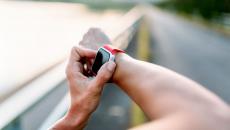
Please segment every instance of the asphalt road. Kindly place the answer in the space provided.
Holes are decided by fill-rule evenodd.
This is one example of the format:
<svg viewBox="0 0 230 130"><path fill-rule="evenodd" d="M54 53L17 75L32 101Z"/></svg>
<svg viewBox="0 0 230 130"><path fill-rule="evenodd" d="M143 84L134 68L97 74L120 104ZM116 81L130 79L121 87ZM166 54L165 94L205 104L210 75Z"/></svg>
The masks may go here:
<svg viewBox="0 0 230 130"><path fill-rule="evenodd" d="M155 9L148 11L148 16L150 21L152 36L152 46L153 62L171 69L188 77L207 87L207 88L223 98L226 102L230 103L230 36L225 36L206 27L192 23L189 21L175 15L174 15Z"/></svg>

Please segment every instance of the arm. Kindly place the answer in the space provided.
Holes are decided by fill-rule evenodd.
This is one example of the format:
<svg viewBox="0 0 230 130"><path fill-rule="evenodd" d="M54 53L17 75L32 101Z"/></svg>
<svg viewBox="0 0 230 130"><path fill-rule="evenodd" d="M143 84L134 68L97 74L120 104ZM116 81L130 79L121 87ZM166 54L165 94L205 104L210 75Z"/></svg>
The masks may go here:
<svg viewBox="0 0 230 130"><path fill-rule="evenodd" d="M140 130L146 129L147 130L150 128L154 130L169 129L184 129L188 130L199 129L212 129L229 130L230 117L229 106L226 104L214 94L210 92L200 85L180 75L165 68L152 64L141 61L136 60L132 58L125 54L117 54L116 61L117 67L113 77L113 81L125 91L142 109L149 118L154 121L135 129Z"/></svg>
<svg viewBox="0 0 230 130"><path fill-rule="evenodd" d="M173 129L184 130L229 130L230 117L229 106L223 102L223 101L200 85L180 75L165 68L152 64L136 60L125 54L117 54L116 61L117 66L114 74L113 75L115 64L110 62L102 66L97 76L93 80L88 78L87 70L83 68L84 61L91 61L93 57L95 57L95 51L77 47L72 49L70 60L66 70L67 78L69 85L71 100L71 105L69 110L65 116L54 125L51 129L58 130L82 130L87 123L87 121L91 114L96 108L98 104L103 86L113 74L112 80L124 90L142 109L152 121L134 129L137 130L169 130ZM91 48L96 48L94 44L97 38L89 38L97 34L101 34L100 30L94 29L89 31L80 43L82 45ZM94 40L88 43L88 39L92 39ZM99 43L109 43L100 41Z"/></svg>
<svg viewBox="0 0 230 130"><path fill-rule="evenodd" d="M66 70L67 79L69 87L70 92L71 102L70 107L67 113L64 117L54 124L55 125L49 129L54 130L82 130L85 126L90 116L96 109L99 103L100 98L103 87L106 82L111 78L113 73L115 69L116 64L115 63L111 61L106 63L102 66L98 72L96 77L92 78L88 78L88 77L92 77L92 75L89 70L89 66L85 67L82 66L87 65L88 65L92 64L92 60L95 56L96 55L96 51L80 47L73 47L71 53L68 64Z"/></svg>
<svg viewBox="0 0 230 130"><path fill-rule="evenodd" d="M116 64L114 62L110 62L103 65L100 69L96 77L92 78L93 76L90 70L93 61L96 55L96 49L106 43L110 43L108 38L100 29L92 28L84 35L83 39L78 44L85 47L76 46L72 48L68 64L66 68L66 73L69 89L70 90L71 104L69 109L65 116L54 124L50 129L53 130L82 130L87 123L90 116L96 109L99 103L100 98L103 87L106 82L111 78L113 73L115 69ZM87 66L85 69L85 65Z"/></svg>

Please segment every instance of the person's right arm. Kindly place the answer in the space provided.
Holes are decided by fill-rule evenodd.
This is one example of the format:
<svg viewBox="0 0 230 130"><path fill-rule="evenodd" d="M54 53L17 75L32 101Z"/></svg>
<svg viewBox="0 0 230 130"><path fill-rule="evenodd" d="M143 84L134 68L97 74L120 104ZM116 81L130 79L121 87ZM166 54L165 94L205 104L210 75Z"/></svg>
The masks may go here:
<svg viewBox="0 0 230 130"><path fill-rule="evenodd" d="M144 125L133 129L138 130L150 130L163 130L175 129L182 130L195 130L193 129L202 130L218 130L229 130L230 125L230 113L229 106L213 93L207 90L202 86L174 72L160 66L137 60L134 59L125 54L120 53L116 57L116 61L117 67L113 77L113 81L125 91L142 109L145 113L145 114L153 121Z"/></svg>

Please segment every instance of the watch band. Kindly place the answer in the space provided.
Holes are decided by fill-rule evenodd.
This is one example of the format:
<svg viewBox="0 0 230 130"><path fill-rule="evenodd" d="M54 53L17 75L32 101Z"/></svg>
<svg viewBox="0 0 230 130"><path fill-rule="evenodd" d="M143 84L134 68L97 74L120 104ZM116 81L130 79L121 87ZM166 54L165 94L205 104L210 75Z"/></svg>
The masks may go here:
<svg viewBox="0 0 230 130"><path fill-rule="evenodd" d="M108 50L109 51L114 55L117 53L125 53L125 51L114 47L110 45L106 44L102 47Z"/></svg>

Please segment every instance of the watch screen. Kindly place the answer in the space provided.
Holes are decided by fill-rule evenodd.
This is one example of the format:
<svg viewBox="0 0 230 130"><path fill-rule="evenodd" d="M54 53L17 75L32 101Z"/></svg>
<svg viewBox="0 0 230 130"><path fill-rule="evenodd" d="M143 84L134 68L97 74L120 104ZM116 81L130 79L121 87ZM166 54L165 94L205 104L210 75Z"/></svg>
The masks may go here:
<svg viewBox="0 0 230 130"><path fill-rule="evenodd" d="M92 67L92 70L96 75L98 71L104 63L108 62L110 58L110 54L103 49L100 48L98 52L97 53L95 60Z"/></svg>

